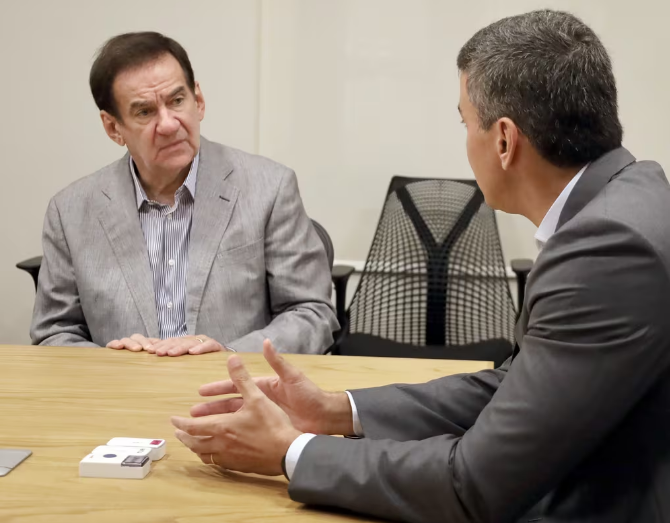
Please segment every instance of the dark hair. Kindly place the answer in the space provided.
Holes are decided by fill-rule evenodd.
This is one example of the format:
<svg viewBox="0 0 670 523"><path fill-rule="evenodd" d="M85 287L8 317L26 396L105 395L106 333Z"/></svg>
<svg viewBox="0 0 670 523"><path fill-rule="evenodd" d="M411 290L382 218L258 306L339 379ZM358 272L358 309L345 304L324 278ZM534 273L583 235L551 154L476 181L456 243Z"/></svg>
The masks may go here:
<svg viewBox="0 0 670 523"><path fill-rule="evenodd" d="M140 66L157 59L166 54L172 55L179 63L183 71L188 87L195 93L195 83L193 70L187 54L183 47L173 39L156 32L136 32L118 35L108 40L99 50L90 71L89 82L93 97L98 108L107 112L120 119L120 115L113 95L113 85L116 78L123 71Z"/></svg>
<svg viewBox="0 0 670 523"><path fill-rule="evenodd" d="M478 31L460 50L457 61L459 72L467 74L468 95L478 114L480 126L486 130L501 117L509 117L545 159L558 167L574 167L583 165L620 146L623 132L617 113L617 90L608 53L594 32L574 15L561 11L541 10L500 20Z"/></svg>

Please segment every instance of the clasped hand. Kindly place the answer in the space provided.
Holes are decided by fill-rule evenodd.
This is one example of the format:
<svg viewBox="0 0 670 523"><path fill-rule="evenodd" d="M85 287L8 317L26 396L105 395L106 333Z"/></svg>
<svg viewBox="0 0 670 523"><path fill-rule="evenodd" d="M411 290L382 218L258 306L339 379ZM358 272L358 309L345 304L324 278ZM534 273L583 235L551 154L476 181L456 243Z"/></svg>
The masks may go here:
<svg viewBox="0 0 670 523"><path fill-rule="evenodd" d="M304 431L319 434L352 434L351 406L345 393L329 393L320 389L301 372L283 359L274 349L269 340L265 340L263 348L264 356L277 375L272 377L251 378L238 355L228 357L229 380L204 385L200 389L200 395L207 397L235 394L239 395L215 400L192 407L191 418L173 417L172 422L176 429L175 436L201 458L204 463L218 465L230 470L268 475L278 475L282 473L281 462L293 441Z"/></svg>

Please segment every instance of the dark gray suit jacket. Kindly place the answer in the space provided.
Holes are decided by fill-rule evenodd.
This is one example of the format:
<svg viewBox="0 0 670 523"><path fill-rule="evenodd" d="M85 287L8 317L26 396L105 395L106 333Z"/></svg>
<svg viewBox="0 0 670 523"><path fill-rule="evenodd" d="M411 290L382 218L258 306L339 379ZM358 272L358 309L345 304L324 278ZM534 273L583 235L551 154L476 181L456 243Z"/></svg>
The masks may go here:
<svg viewBox="0 0 670 523"><path fill-rule="evenodd" d="M290 484L290 497L304 503L337 506L397 520L416 522L508 522L521 521L613 523L670 523L670 188L660 166L652 162L637 162L627 150L618 148L591 164L575 187L564 207L557 230L539 255L528 282L526 303L516 331L518 347L513 358L500 369L443 378L423 385L397 385L353 392L365 436L361 441L317 435L305 448Z"/></svg>
<svg viewBox="0 0 670 523"><path fill-rule="evenodd" d="M332 342L332 333L338 326L330 298L331 288L330 272L324 247L303 208L294 171L273 161L202 139L191 229L186 294L186 322L188 335L205 334L239 351L261 351L264 337L271 339L280 351L321 354ZM31 331L33 344L104 346L110 341L137 333L159 337L154 289L145 240L141 229L128 155L122 159L71 185L52 198L46 214L43 237L43 257Z"/></svg>

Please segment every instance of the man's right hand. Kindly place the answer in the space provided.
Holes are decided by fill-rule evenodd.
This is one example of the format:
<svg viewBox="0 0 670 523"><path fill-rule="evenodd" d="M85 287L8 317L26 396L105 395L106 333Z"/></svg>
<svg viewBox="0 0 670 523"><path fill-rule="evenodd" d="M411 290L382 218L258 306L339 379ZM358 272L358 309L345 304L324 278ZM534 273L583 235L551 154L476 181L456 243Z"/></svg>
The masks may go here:
<svg viewBox="0 0 670 523"><path fill-rule="evenodd" d="M159 338L148 338L140 334L133 334L132 336L124 338L120 340L113 340L108 343L106 347L118 350L129 350L135 352L146 350L152 345L161 341Z"/></svg>
<svg viewBox="0 0 670 523"><path fill-rule="evenodd" d="M346 392L332 393L321 390L299 370L285 361L281 355L277 354L269 340L265 340L263 346L264 356L278 376L254 378L255 383L266 396L282 408L289 417L294 427L300 431L318 434L331 434L354 435L351 406ZM194 406L191 410L191 416L196 417L235 412L242 407L244 400L240 397L220 399ZM239 392L231 379L204 385L200 388L200 394L206 397L235 394Z"/></svg>

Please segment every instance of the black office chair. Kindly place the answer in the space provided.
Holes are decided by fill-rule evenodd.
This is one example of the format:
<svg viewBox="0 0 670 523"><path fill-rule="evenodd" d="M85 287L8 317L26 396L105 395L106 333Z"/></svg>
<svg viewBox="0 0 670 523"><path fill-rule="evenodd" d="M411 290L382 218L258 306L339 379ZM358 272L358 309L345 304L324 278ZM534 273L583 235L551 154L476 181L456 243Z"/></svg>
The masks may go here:
<svg viewBox="0 0 670 523"><path fill-rule="evenodd" d="M382 213L363 272L349 308L339 318L344 330L332 349L333 354L402 357L488 360L498 366L512 354L516 312L508 284L495 213L484 201L483 195L474 181L394 177L391 181ZM533 262L516 260L513 265L518 277L520 306L523 300L525 280ZM346 282L336 288L338 301L346 292Z"/></svg>
<svg viewBox="0 0 670 523"><path fill-rule="evenodd" d="M314 227L325 248L329 264L329 267L332 271L334 258L334 249L332 241L326 229L314 220L311 220ZM37 256L23 261L16 264L16 267L30 274L33 279L35 287L37 290L38 278L42 260L42 256Z"/></svg>

